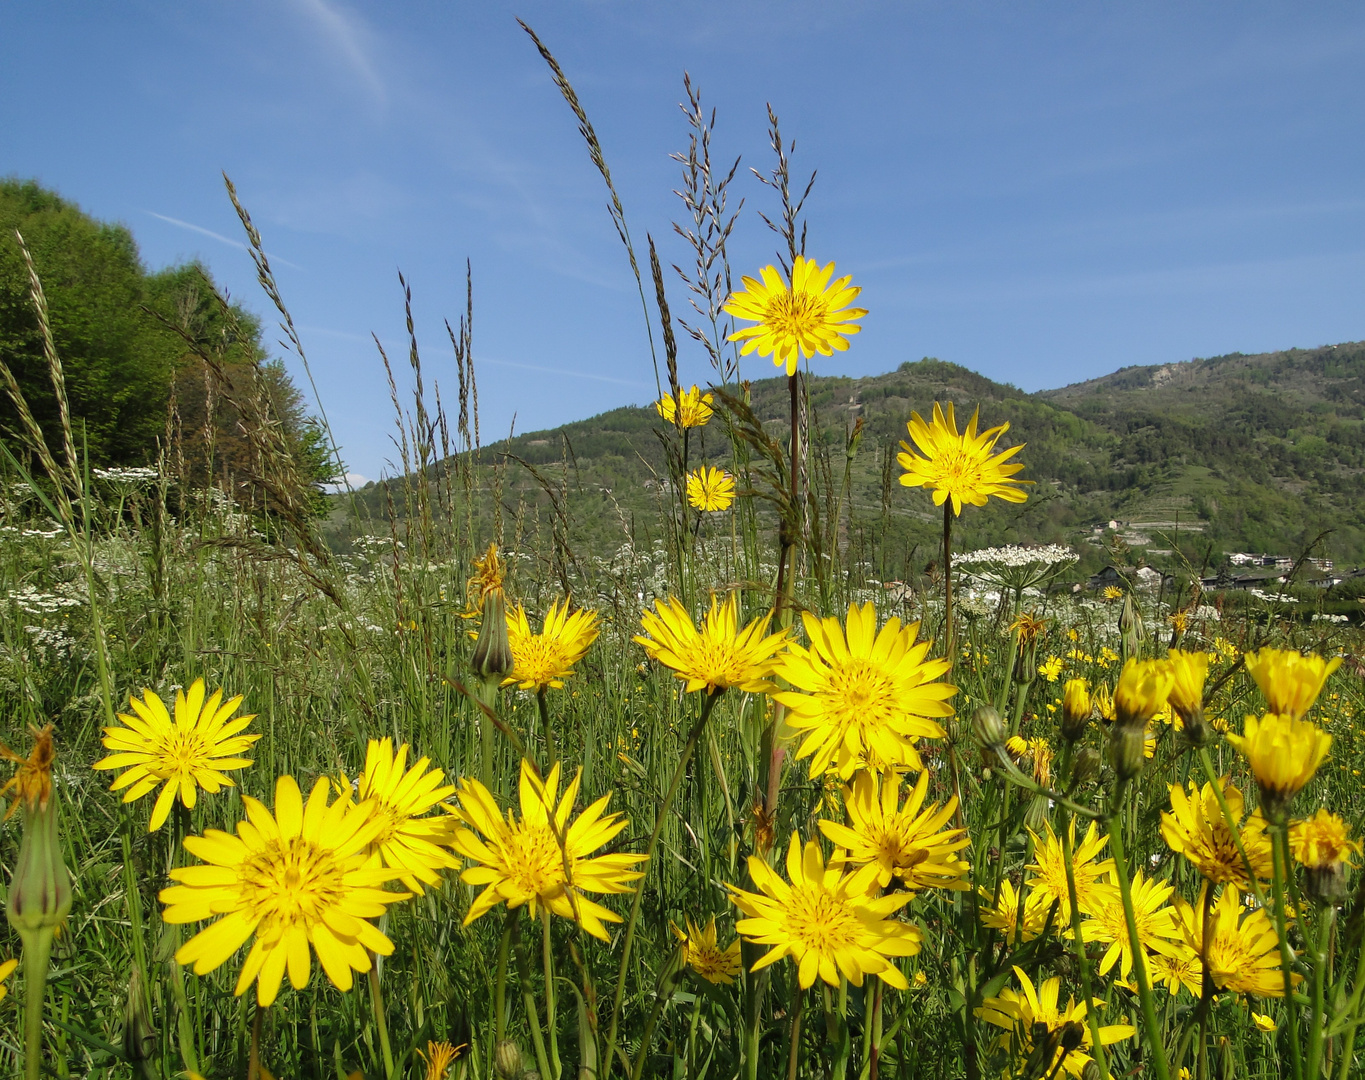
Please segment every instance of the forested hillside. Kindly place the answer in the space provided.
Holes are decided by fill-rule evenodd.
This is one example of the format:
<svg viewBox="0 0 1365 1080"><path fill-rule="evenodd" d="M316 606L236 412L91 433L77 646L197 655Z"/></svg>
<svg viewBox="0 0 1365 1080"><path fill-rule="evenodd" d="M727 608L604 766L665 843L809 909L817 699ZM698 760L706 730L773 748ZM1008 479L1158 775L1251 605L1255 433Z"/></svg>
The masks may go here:
<svg viewBox="0 0 1365 1080"><path fill-rule="evenodd" d="M889 575L903 572L913 551L931 559L939 526L930 504L898 485L895 458L911 410L927 414L935 401L955 401L961 425L979 404L982 427L1009 422L1002 446L1024 441L1025 475L1037 484L1022 508L999 502L963 515L959 535L966 547L1009 542L1066 542L1084 553L1086 566L1099 566L1116 538L1157 564L1183 556L1197 566L1217 566L1226 552L1248 550L1295 556L1324 532L1319 552L1348 567L1365 563L1365 343L1249 356L1239 354L1171 365L1127 368L1091 382L1030 394L935 358L905 363L892 373L855 379L814 375L807 381L818 487L841 488L849 434L860 418L865 426L851 462L843 535ZM482 450L481 468L502 468L503 512L536 523L551 511L550 489L574 490L569 532L584 550L603 554L627 537L665 495L667 469L652 407L617 409L549 431L526 433ZM746 388L754 411L777 436L788 419L786 380L767 377ZM691 462L733 463L725 410L718 408L715 420L690 435ZM371 510L382 517L386 498L382 484L362 493ZM1095 529L1114 519L1120 529Z"/></svg>

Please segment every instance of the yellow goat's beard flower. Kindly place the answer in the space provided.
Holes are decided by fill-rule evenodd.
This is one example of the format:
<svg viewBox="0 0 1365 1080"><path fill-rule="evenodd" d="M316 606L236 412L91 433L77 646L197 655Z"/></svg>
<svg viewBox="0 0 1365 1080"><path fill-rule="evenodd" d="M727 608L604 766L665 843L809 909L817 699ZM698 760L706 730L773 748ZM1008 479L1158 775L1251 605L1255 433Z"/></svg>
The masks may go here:
<svg viewBox="0 0 1365 1080"><path fill-rule="evenodd" d="M1325 660L1321 656L1301 654L1295 651L1264 648L1257 652L1246 654L1245 666L1266 698L1271 713L1287 715L1296 720L1302 718L1317 699L1327 679L1342 663L1341 656Z"/></svg>
<svg viewBox="0 0 1365 1080"><path fill-rule="evenodd" d="M1291 801L1313 777L1330 749L1333 737L1310 722L1284 714L1268 713L1259 718L1251 715L1246 716L1243 735L1228 734L1227 739L1246 759L1256 779L1266 814L1273 821L1280 820Z"/></svg>
<svg viewBox="0 0 1365 1080"><path fill-rule="evenodd" d="M984 506L991 495L1016 504L1025 502L1028 495L1018 486L1032 481L1012 479L1024 466L1008 460L1024 448L1022 444L995 454L994 447L1010 425L1005 423L978 434L978 409L961 435L957 430L953 403L949 401L946 412L935 402L931 424L927 423L914 411L907 425L909 434L918 454L903 440L897 461L905 471L899 480L903 486L932 488L934 506L941 506L950 499L953 515L960 515L964 504Z"/></svg>
<svg viewBox="0 0 1365 1080"><path fill-rule="evenodd" d="M861 331L856 321L867 314L866 309L849 307L858 296L861 288L850 286L851 274L830 282L836 265L831 261L822 268L813 260L798 255L793 265L790 288L776 267L769 265L761 271L762 281L743 276L744 290L731 295L721 310L728 314L758 324L732 332L728 340L742 343L741 356L757 351L760 357L772 356L774 364L794 376L800 357L826 356L849 349L846 338Z"/></svg>
<svg viewBox="0 0 1365 1080"><path fill-rule="evenodd" d="M184 839L184 848L208 864L182 867L169 871L176 884L161 891L165 923L182 924L223 916L181 946L174 958L202 975L216 969L254 935L255 940L241 970L234 992L239 995L256 982L258 1004L264 1007L274 1002L286 969L294 989L303 989L310 976L310 945L331 982L344 992L352 987L352 971L369 971L372 953L390 955L393 943L368 920L383 913L387 905L410 895L380 888L403 871L371 864L366 850L385 826L370 801L356 805L345 799L328 804L329 780L320 777L305 804L295 779L285 774L276 783L274 813L250 796L242 796L248 819L237 824L236 835L213 829Z"/></svg>

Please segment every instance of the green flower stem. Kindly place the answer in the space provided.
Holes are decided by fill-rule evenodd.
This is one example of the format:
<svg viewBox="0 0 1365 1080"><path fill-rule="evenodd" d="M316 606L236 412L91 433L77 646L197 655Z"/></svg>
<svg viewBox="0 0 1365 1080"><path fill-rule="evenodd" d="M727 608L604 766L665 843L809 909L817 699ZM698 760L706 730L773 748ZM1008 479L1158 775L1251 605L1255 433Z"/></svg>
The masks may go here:
<svg viewBox="0 0 1365 1080"><path fill-rule="evenodd" d="M944 623L945 655L949 660L954 670L956 662L955 637L953 619L952 594L951 532L952 522L952 501L946 498L943 505L944 512L943 535L945 612Z"/></svg>
<svg viewBox="0 0 1365 1080"><path fill-rule="evenodd" d="M51 948L54 936L53 927L21 932L23 943L24 991L25 1080L39 1080L41 1073L43 1041L42 1019Z"/></svg>
<svg viewBox="0 0 1365 1080"><path fill-rule="evenodd" d="M1086 951L1076 889L1071 838L1072 817L1064 810L1061 822L1061 834L1063 850L1063 861L1066 878L1073 936L1081 977L1082 989L1087 1011L1087 1023L1091 1033L1093 1056L1103 1080L1109 1080L1107 1057L1103 1047L1093 993L1089 959ZM1074 746L1068 742L1063 749L1060 774L1064 777L1069 776Z"/></svg>
<svg viewBox="0 0 1365 1080"><path fill-rule="evenodd" d="M506 1010L505 999L507 967L513 923L519 913L513 908L508 908L499 945L495 978L494 999L494 1048L506 1038ZM491 1062L494 1056L491 1051L489 1058Z"/></svg>
<svg viewBox="0 0 1365 1080"><path fill-rule="evenodd" d="M542 725L546 743L547 765L546 772L552 769L557 762L557 753L552 724L548 707L548 689L544 687L539 687L536 696L538 710Z"/></svg>
<svg viewBox="0 0 1365 1080"><path fill-rule="evenodd" d="M390 1042L385 1009L380 982L377 957L371 952L368 979L371 995L371 1002L385 1067L385 1075L390 1080L395 1076L395 1066Z"/></svg>
<svg viewBox="0 0 1365 1080"><path fill-rule="evenodd" d="M672 804L696 746L714 707L724 692L724 687L709 690L703 702L700 714L689 735L658 811L646 850L645 873L637 885L624 935L621 960L615 987L612 1011L600 1080L609 1080L614 1061L619 1020L633 943L647 879L662 830L670 812Z"/></svg>
<svg viewBox="0 0 1365 1080"><path fill-rule="evenodd" d="M527 1022L530 1031L539 1074L542 1080L557 1080L557 1075L551 1072L531 984L530 965L527 957L525 945L520 933L520 919L512 923L513 931L512 935Z"/></svg>
<svg viewBox="0 0 1365 1080"><path fill-rule="evenodd" d="M1284 995L1288 1013L1291 1071L1294 1080L1303 1078L1300 1035L1298 1020L1298 1008L1294 1002L1292 974L1293 958L1288 942L1285 912L1285 873L1287 846L1287 835L1282 818L1271 823L1274 881L1273 885L1275 921L1279 942Z"/></svg>
<svg viewBox="0 0 1365 1080"><path fill-rule="evenodd" d="M1171 1080L1160 1026L1156 1014L1146 968L1145 958L1137 929L1123 835L1124 831L1121 810L1128 783L1122 780L1116 785L1111 812L1109 835L1131 949L1133 954L1133 966L1137 981L1145 1031L1157 1080Z"/></svg>
<svg viewBox="0 0 1365 1080"><path fill-rule="evenodd" d="M801 1029L803 1006L805 994L797 985L795 991L795 1001L792 1013L790 1030L787 1075L787 1080L797 1080L800 1057ZM1364 949L1361 955L1365 955Z"/></svg>
<svg viewBox="0 0 1365 1080"><path fill-rule="evenodd" d="M1312 956L1313 966L1311 995L1312 1005L1307 1064L1305 1072L1308 1077L1319 1077L1324 1047L1324 1032L1327 1019L1325 1004L1325 983L1328 961L1327 951L1336 916L1336 907L1330 903L1317 907L1320 915L1317 937Z"/></svg>
<svg viewBox="0 0 1365 1080"><path fill-rule="evenodd" d="M1346 1010L1351 1018L1346 1028L1342 1044L1343 1049L1340 1068L1338 1074L1338 1080L1348 1080L1354 1053L1354 1043L1360 1020L1359 1008L1362 995L1365 991L1365 945L1362 945L1358 953L1352 996Z"/></svg>
<svg viewBox="0 0 1365 1080"><path fill-rule="evenodd" d="M562 1070L558 1048L556 1026L556 999L552 951L552 940L549 908L542 907L542 943L546 1006L546 1017L549 1042L549 1059L554 1077L561 1076Z"/></svg>

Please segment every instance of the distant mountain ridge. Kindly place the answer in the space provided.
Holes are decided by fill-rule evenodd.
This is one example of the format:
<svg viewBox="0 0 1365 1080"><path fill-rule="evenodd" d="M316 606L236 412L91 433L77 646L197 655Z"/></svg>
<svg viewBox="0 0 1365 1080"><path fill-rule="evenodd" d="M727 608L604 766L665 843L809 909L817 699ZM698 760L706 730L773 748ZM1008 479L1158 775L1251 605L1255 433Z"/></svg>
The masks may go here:
<svg viewBox="0 0 1365 1080"><path fill-rule="evenodd" d="M865 431L850 471L853 530L877 528L882 548L933 550L937 516L924 493L899 487L894 457L912 409L927 416L935 401L954 401L960 426L980 407L982 427L1010 423L1001 446L1025 442L1023 475L1037 483L1024 507L998 503L965 512L958 532L964 547L1006 542L1063 542L1084 551L1088 565L1102 560L1095 524L1114 520L1141 525L1121 534L1156 562L1180 549L1190 560L1215 566L1224 552L1247 551L1295 554L1321 533L1329 533L1320 552L1347 566L1365 564L1365 341L1128 368L1058 389L1029 393L936 358L904 363L893 372L858 378L812 374L808 381L813 442L825 451L838 479L843 475L846 434L860 417ZM660 420L651 407L626 407L484 448L482 461L503 453L553 475L560 461L573 474L584 543L599 549L646 517L667 469L655 430ZM748 384L753 410L780 439L788 419L786 379L772 376ZM724 464L731 450L722 425L715 421L691 439L692 460ZM515 466L507 471L506 509L534 505L539 481Z"/></svg>

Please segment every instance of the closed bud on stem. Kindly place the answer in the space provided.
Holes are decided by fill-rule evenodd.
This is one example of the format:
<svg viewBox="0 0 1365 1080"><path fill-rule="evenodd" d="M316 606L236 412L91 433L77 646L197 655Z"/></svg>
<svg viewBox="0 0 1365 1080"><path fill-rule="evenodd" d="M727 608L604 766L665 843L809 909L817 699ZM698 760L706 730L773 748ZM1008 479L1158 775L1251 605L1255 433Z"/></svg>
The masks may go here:
<svg viewBox="0 0 1365 1080"><path fill-rule="evenodd" d="M1110 744L1111 764L1119 781L1126 782L1139 774L1145 766L1145 731L1143 727L1116 725L1110 730Z"/></svg>
<svg viewBox="0 0 1365 1080"><path fill-rule="evenodd" d="M124 1015L123 1048L128 1061L135 1064L149 1060L156 1053L157 1033L148 1014L140 972L135 968L130 979Z"/></svg>
<svg viewBox="0 0 1365 1080"><path fill-rule="evenodd" d="M1070 780L1073 788L1077 788L1095 779L1100 770L1102 762L1100 752L1092 747L1084 747L1076 755L1073 761Z"/></svg>
<svg viewBox="0 0 1365 1080"><path fill-rule="evenodd" d="M1092 1059L1086 1063L1082 1071L1081 1076L1082 1080L1101 1080L1102 1076L1097 1063Z"/></svg>
<svg viewBox="0 0 1365 1080"><path fill-rule="evenodd" d="M1339 861L1328 865L1319 867L1304 867L1304 892L1313 902L1326 906L1340 906L1348 897L1347 876L1347 862Z"/></svg>
<svg viewBox="0 0 1365 1080"><path fill-rule="evenodd" d="M521 1080L523 1073L523 1061L521 1049L515 1041L508 1039L504 1039L498 1043L495 1049L495 1069L501 1080Z"/></svg>
<svg viewBox="0 0 1365 1080"><path fill-rule="evenodd" d="M985 749L994 750L1004 745L1006 738L1005 728L1000 714L994 707L987 705L976 708L972 716L971 721L973 735Z"/></svg>
<svg viewBox="0 0 1365 1080"><path fill-rule="evenodd" d="M481 624L471 662L475 674L487 685L497 686L511 672L514 662L508 638L505 595L501 587L489 590L483 598Z"/></svg>
<svg viewBox="0 0 1365 1080"><path fill-rule="evenodd" d="M1066 741L1074 743L1081 739L1089 722L1092 710L1092 704L1086 681L1082 679L1071 679L1065 684L1060 731Z"/></svg>

